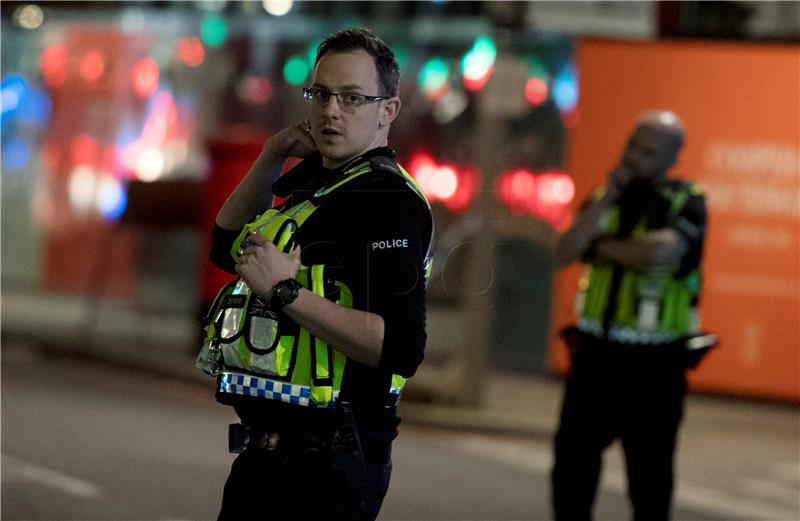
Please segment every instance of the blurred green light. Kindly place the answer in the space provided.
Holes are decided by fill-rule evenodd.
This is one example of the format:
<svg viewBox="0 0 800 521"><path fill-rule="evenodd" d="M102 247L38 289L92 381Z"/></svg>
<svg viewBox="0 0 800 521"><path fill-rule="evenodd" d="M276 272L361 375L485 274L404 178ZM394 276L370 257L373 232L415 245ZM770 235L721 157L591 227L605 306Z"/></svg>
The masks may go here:
<svg viewBox="0 0 800 521"><path fill-rule="evenodd" d="M203 43L210 47L218 47L224 43L227 35L227 29L225 20L223 18L216 16L208 16L203 19L201 23L201 39Z"/></svg>
<svg viewBox="0 0 800 521"><path fill-rule="evenodd" d="M429 60L425 63L420 71L419 78L419 86L426 91L435 91L443 87L447 82L449 74L449 68L446 62L441 58L436 57Z"/></svg>
<svg viewBox="0 0 800 521"><path fill-rule="evenodd" d="M306 57L308 65L309 70L313 70L314 65L316 60L317 51L319 46L322 42L322 40L318 40L320 41L316 41L309 46L306 52Z"/></svg>
<svg viewBox="0 0 800 521"><path fill-rule="evenodd" d="M540 79L546 83L550 81L550 75L547 68L541 59L535 56L529 56L527 59L528 70L528 74L529 78L536 78Z"/></svg>
<svg viewBox="0 0 800 521"><path fill-rule="evenodd" d="M486 36L481 36L475 42L470 50L463 56L461 65L463 76L472 80L481 78L490 71L495 61L497 52L495 44L492 39Z"/></svg>
<svg viewBox="0 0 800 521"><path fill-rule="evenodd" d="M289 58L283 68L283 74L286 81L293 85L299 85L305 82L309 73L309 67L306 60L306 57L301 55L294 55Z"/></svg>

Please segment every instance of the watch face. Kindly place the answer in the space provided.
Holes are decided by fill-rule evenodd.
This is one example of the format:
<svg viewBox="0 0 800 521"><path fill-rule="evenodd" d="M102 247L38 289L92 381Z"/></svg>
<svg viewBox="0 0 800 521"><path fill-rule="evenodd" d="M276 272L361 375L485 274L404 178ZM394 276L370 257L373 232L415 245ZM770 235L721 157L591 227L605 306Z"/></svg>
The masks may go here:
<svg viewBox="0 0 800 521"><path fill-rule="evenodd" d="M293 284L292 281L280 281L274 288L274 294L280 307L293 301L297 295L299 288L297 284Z"/></svg>

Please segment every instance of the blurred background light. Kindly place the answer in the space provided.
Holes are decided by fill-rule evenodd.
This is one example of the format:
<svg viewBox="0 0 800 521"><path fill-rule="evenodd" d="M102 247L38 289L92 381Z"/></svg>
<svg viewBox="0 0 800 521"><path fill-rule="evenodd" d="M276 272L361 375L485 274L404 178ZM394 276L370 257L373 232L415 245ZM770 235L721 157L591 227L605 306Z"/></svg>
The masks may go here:
<svg viewBox="0 0 800 521"><path fill-rule="evenodd" d="M14 119L34 125L40 125L46 123L50 118L52 103L50 97L44 90L32 87L22 75L14 73L5 77L0 84L0 103L2 110L0 117L0 121L4 122Z"/></svg>
<svg viewBox="0 0 800 521"><path fill-rule="evenodd" d="M220 12L224 11L227 5L227 0L196 0L195 3L200 10L208 12Z"/></svg>
<svg viewBox="0 0 800 521"><path fill-rule="evenodd" d="M575 197L575 185L571 176L565 172L551 171L537 173L523 168L508 170L501 174L496 181L497 191L497 196L513 215L529 215L546 221L558 231L563 231L570 223L569 205Z"/></svg>
<svg viewBox="0 0 800 521"><path fill-rule="evenodd" d="M427 98L433 100L441 98L448 91L449 68L447 62L443 59L439 57L433 57L426 62L420 70L418 81L419 86L424 92Z"/></svg>
<svg viewBox="0 0 800 521"><path fill-rule="evenodd" d="M157 181L164 173L165 161L163 153L158 148L145 148L138 156L136 160L135 171L136 176L139 180L147 182Z"/></svg>
<svg viewBox="0 0 800 521"><path fill-rule="evenodd" d="M284 66L283 71L284 79L290 84L295 85L299 85L304 83L308 77L309 73L309 68L305 57L300 55L293 55L288 58Z"/></svg>
<svg viewBox="0 0 800 521"><path fill-rule="evenodd" d="M10 74L1 81L0 86L0 102L2 105L2 114L3 120L12 115L19 109L25 97L29 87L27 81L20 74Z"/></svg>
<svg viewBox="0 0 800 521"><path fill-rule="evenodd" d="M64 44L57 43L49 46L41 53L40 65L44 78L45 84L50 88L54 89L63 85L67 78L67 65L69 56L67 48Z"/></svg>
<svg viewBox="0 0 800 521"><path fill-rule="evenodd" d="M563 66L554 79L552 96L560 111L565 112L570 112L577 107L578 99L578 90L577 77L574 65L572 63L568 63Z"/></svg>
<svg viewBox="0 0 800 521"><path fill-rule="evenodd" d="M39 6L32 4L20 6L14 11L12 18L16 25L25 29L36 29L44 22L44 14L42 10Z"/></svg>
<svg viewBox="0 0 800 521"><path fill-rule="evenodd" d="M535 56L528 56L526 60L528 65L528 73L529 77L534 78L539 78L546 82L544 83L549 83L550 79L550 75L548 69L544 63L539 57Z"/></svg>
<svg viewBox="0 0 800 521"><path fill-rule="evenodd" d="M454 165L446 163L439 164L425 151L414 152L408 162L409 172L417 181L430 202L440 202L452 211L459 212L466 210L474 196L477 185L477 174L473 168L460 168Z"/></svg>
<svg viewBox="0 0 800 521"><path fill-rule="evenodd" d="M511 213L517 215L521 215L529 212L535 202L533 198L535 191L535 180L532 172L525 169L518 169L502 174L498 179L498 196L505 204Z"/></svg>
<svg viewBox="0 0 800 521"><path fill-rule="evenodd" d="M224 43L227 37L227 25L225 19L219 16L212 15L204 17L201 23L201 39L204 44L210 47L219 47Z"/></svg>
<svg viewBox="0 0 800 521"><path fill-rule="evenodd" d="M466 93L461 90L450 90L439 100L434 104L433 111L433 116L436 121L441 124L445 124L451 122L463 113L469 105L469 99Z"/></svg>
<svg viewBox="0 0 800 521"><path fill-rule="evenodd" d="M552 172L547 172L540 175L537 182L537 196L540 201L549 205L566 205L570 203L574 197L575 193L575 186L571 177L565 174Z"/></svg>
<svg viewBox="0 0 800 521"><path fill-rule="evenodd" d="M101 177L96 195L96 204L101 214L106 218L112 220L116 220L123 214L127 204L127 195L121 182L117 179L110 175L106 174Z"/></svg>
<svg viewBox="0 0 800 521"><path fill-rule="evenodd" d="M190 67L198 67L204 62L205 56L205 49L201 40L195 36L188 36L190 37L177 38L175 46L175 52L177 57L181 62Z"/></svg>
<svg viewBox="0 0 800 521"><path fill-rule="evenodd" d="M20 102L20 93L13 89L9 88L3 88L0 94L0 101L2 108L2 114L4 115L12 113L16 110Z"/></svg>
<svg viewBox="0 0 800 521"><path fill-rule="evenodd" d="M321 44L322 40L318 40L311 43L307 48L306 53L306 57L308 65L309 70L313 70L315 64L317 51L320 44Z"/></svg>
<svg viewBox="0 0 800 521"><path fill-rule="evenodd" d="M73 138L71 145L72 164L76 166L85 165L93 166L97 164L98 154L98 146L96 141L91 137L85 134L81 134Z"/></svg>
<svg viewBox="0 0 800 521"><path fill-rule="evenodd" d="M30 158L30 148L29 144L19 138L14 138L2 144L2 166L4 171L16 171L24 169L28 165Z"/></svg>
<svg viewBox="0 0 800 521"><path fill-rule="evenodd" d="M532 105L537 106L547 100L548 94L548 87L545 81L540 78L535 77L527 80L525 87L525 99Z"/></svg>
<svg viewBox="0 0 800 521"><path fill-rule="evenodd" d="M396 58L401 74L405 72L407 68L409 59L409 48L402 46L397 46L392 48Z"/></svg>
<svg viewBox="0 0 800 521"><path fill-rule="evenodd" d="M120 16L120 26L123 31L130 33L135 33L143 30L147 22L144 11L139 6L130 6L123 9Z"/></svg>
<svg viewBox="0 0 800 521"><path fill-rule="evenodd" d="M78 165L71 171L69 179L69 200L72 207L77 210L86 210L92 207L95 201L96 195L96 174L92 167L85 165Z"/></svg>
<svg viewBox="0 0 800 521"><path fill-rule="evenodd" d="M49 121L52 110L52 100L46 91L36 88L32 88L27 91L17 116L23 121L34 124L43 124Z"/></svg>
<svg viewBox="0 0 800 521"><path fill-rule="evenodd" d="M236 87L236 91L240 98L253 105L261 105L266 103L272 98L273 90L273 86L272 82L269 78L257 77L252 75L248 75L240 79Z"/></svg>
<svg viewBox="0 0 800 521"><path fill-rule="evenodd" d="M491 75L493 70L497 52L496 46L493 40L487 36L482 36L477 38L472 47L462 58L461 65L463 79L465 87L469 90L473 91L477 91L483 88Z"/></svg>
<svg viewBox="0 0 800 521"><path fill-rule="evenodd" d="M262 5L265 11L271 15L276 16L284 16L290 12L294 4L293 0L262 0Z"/></svg>
<svg viewBox="0 0 800 521"><path fill-rule="evenodd" d="M99 52L93 50L87 53L81 60L79 66L79 71L82 78L87 82L92 83L98 80L104 72L105 64L103 59Z"/></svg>
<svg viewBox="0 0 800 521"><path fill-rule="evenodd" d="M136 62L132 71L132 84L135 94L141 97L146 97L153 93L158 88L159 74L158 66L153 58L143 58Z"/></svg>

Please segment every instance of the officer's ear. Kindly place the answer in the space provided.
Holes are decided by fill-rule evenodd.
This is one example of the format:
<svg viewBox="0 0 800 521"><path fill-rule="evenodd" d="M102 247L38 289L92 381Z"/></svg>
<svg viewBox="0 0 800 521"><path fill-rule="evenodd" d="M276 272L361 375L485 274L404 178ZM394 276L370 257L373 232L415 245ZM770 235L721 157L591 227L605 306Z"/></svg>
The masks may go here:
<svg viewBox="0 0 800 521"><path fill-rule="evenodd" d="M399 113L401 106L401 102L399 97L393 97L384 101L383 100L378 125L379 123L379 128L383 128L391 124L396 118Z"/></svg>

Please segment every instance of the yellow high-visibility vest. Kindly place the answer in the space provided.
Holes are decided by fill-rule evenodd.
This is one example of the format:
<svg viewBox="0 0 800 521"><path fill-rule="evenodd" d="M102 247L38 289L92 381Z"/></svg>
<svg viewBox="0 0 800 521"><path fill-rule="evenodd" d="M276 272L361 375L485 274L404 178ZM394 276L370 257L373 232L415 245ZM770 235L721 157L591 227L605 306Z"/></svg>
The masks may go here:
<svg viewBox="0 0 800 521"><path fill-rule="evenodd" d="M290 320L271 311L265 298L253 293L243 280L237 279L221 289L211 308L205 337L206 347L222 352L222 366L218 376L217 393L271 399L302 406L333 408L340 389L347 357ZM269 209L245 226L233 244L231 254L237 263L242 252L241 243L252 232L268 237L282 252L290 252L295 246L295 234L312 214L323 204L326 196L351 181L374 170L369 159L347 169L331 186L324 186L312 197L284 211ZM343 282L333 279L325 265L316 264L309 266L301 266L296 278L303 287L344 307L352 308L352 292ZM414 179L396 163L398 173L430 209L429 203ZM407 379L395 374L387 392L399 395ZM430 255L425 265L426 277L430 272Z"/></svg>
<svg viewBox="0 0 800 521"><path fill-rule="evenodd" d="M623 267L616 297L616 308L608 326L608 340L625 343L662 344L699 332L700 327L696 304L700 289L700 268L696 268L681 278L674 277L678 265L666 268L650 269ZM610 295L615 264L606 261L587 265L579 282L579 289L575 302L575 311L579 321L577 328L600 338L604 335L604 320L607 307L611 304ZM669 217L674 218L683 209L691 195L701 194L699 187L693 183L681 183L678 188L666 186L660 194L670 202ZM601 218L600 226L604 233L615 234L620 228L620 208L615 206L608 209ZM643 216L631 232L630 238L642 238L648 231L648 216ZM594 197L602 197L602 189L595 192Z"/></svg>

